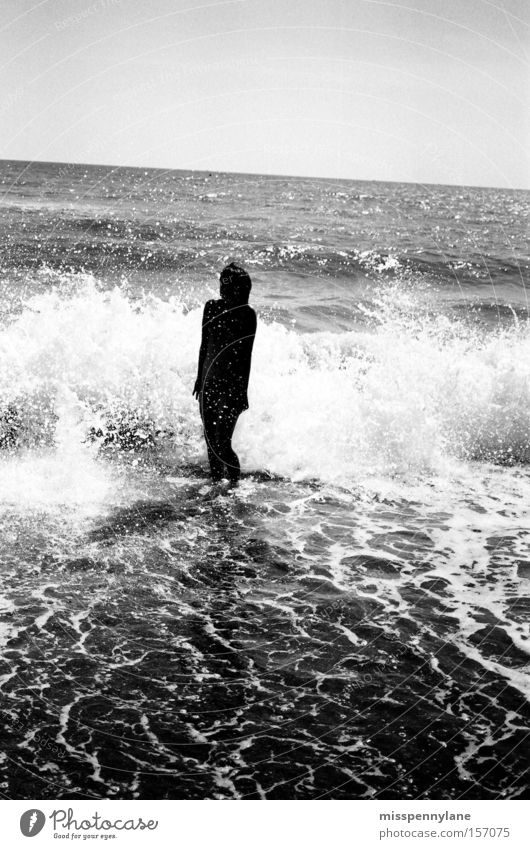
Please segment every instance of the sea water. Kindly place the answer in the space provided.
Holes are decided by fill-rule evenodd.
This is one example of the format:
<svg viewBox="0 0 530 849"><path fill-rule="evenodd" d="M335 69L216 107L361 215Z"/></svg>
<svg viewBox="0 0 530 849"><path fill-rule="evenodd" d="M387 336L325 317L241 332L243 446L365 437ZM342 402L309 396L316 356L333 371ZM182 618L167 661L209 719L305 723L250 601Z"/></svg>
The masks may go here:
<svg viewBox="0 0 530 849"><path fill-rule="evenodd" d="M0 686L3 734L0 792L19 798L494 798L523 796L529 683L530 373L528 193L504 190L70 165L0 162L2 241L0 256ZM203 302L217 293L219 270L234 259L250 270L258 325L249 391L250 408L238 422L234 440L245 474L238 489L210 486L197 402L193 399Z"/></svg>

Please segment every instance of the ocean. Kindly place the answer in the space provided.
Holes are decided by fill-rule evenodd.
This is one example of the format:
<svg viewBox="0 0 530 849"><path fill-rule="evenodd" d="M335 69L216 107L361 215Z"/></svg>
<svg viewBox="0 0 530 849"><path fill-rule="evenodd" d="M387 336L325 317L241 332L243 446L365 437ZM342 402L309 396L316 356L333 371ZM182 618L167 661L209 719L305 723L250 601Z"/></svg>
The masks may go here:
<svg viewBox="0 0 530 849"><path fill-rule="evenodd" d="M529 192L510 190L4 161L0 163L2 236L0 258L0 676L1 716L0 793L9 798L429 799L528 798L525 749L529 718L530 456ZM211 488L194 387L203 302L217 294L219 271L230 260L244 264L253 278L251 301L259 316L247 410L241 417L233 440L245 473L238 489Z"/></svg>

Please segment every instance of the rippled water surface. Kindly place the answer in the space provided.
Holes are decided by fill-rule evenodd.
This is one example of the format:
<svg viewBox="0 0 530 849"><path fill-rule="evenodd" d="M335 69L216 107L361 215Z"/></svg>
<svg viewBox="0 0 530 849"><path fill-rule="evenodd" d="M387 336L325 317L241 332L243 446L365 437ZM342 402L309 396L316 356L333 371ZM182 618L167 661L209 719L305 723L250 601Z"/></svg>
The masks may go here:
<svg viewBox="0 0 530 849"><path fill-rule="evenodd" d="M528 326L528 192L50 165L1 164L4 249L0 266L0 533L2 541L0 599L1 793L16 798L423 798L522 798L529 792L525 777L529 687L530 337ZM246 474L237 489L210 486L193 388L203 300L215 294L216 274L229 258L246 263L254 280L253 300L259 316L249 400L234 437Z"/></svg>

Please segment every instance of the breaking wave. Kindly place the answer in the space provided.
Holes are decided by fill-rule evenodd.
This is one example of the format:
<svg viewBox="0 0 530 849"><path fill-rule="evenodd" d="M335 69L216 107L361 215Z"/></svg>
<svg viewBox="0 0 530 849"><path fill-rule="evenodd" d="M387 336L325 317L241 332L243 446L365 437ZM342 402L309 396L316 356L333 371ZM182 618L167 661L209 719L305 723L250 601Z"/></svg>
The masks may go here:
<svg viewBox="0 0 530 849"><path fill-rule="evenodd" d="M259 323L250 388L250 409L241 419L235 437L246 468L264 470L296 480L312 478L347 485L373 473L389 475L436 471L450 460L484 460L506 464L527 463L530 459L530 333L527 321L490 333L444 316L431 317L418 313L412 293L394 286L366 309L366 331L299 333L278 323ZM150 295L134 301L122 290L102 291L88 275L69 287L58 286L26 301L24 309L0 331L0 348L3 364L0 380L0 443L6 455L48 448L63 453L79 451L94 458L102 448L135 453L164 444L178 464L202 459L203 443L196 402L192 397L200 330L200 309L188 310L178 297L164 301Z"/></svg>

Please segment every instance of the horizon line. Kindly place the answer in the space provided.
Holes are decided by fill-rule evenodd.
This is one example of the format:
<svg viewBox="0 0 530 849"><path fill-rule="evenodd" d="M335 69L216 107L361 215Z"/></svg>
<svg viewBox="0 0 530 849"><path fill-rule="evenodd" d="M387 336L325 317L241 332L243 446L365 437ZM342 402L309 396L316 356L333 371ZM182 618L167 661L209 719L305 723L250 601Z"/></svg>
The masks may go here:
<svg viewBox="0 0 530 849"><path fill-rule="evenodd" d="M434 186L467 189L494 189L504 191L514 191L529 192L530 188L483 185L475 184L424 182L405 180L385 180L365 178L341 177L325 177L304 175L284 174L238 171L223 171L212 169L182 168L157 166L125 165L117 165L105 163L93 163L72 161L68 162L60 160L14 159L1 157L0 162L19 162L28 165L57 165L69 167L79 166L83 167L106 168L113 170L123 169L136 170L151 170L156 171L207 174L211 175L216 174L261 177L268 177L277 179L313 180L339 182L387 183L420 186L424 187Z"/></svg>

